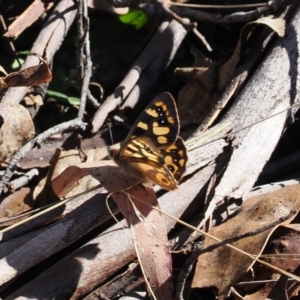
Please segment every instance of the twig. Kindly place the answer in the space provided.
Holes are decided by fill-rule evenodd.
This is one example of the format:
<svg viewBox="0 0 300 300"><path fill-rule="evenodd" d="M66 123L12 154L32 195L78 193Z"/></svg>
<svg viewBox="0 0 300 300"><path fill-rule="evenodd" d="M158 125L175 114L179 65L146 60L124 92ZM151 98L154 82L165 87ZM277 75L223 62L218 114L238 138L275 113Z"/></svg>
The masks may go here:
<svg viewBox="0 0 300 300"><path fill-rule="evenodd" d="M52 8L55 3L55 1L51 0L35 0L25 9L26 10L22 13L10 24L8 29L4 36L13 39L11 38L16 39L25 29L29 27L35 22L46 12L50 9Z"/></svg>
<svg viewBox="0 0 300 300"><path fill-rule="evenodd" d="M213 50L203 35L199 32L197 28L196 27L192 29L192 31L200 40L204 45L206 47L207 51L211 52Z"/></svg>
<svg viewBox="0 0 300 300"><path fill-rule="evenodd" d="M53 127L42 133L21 148L18 152L13 155L7 168L0 182L0 195L12 176L16 168L19 161L37 144L39 144L45 140L49 137L53 135L69 129L80 128L84 130L86 126L86 123L82 122L80 118L76 118L76 119L66 122L57 125Z"/></svg>
<svg viewBox="0 0 300 300"><path fill-rule="evenodd" d="M215 249L234 242L247 237L254 236L260 233L270 229L278 225L284 221L292 217L297 211L292 210L289 214L285 216L280 218L272 223L255 230L231 237L223 241L215 243L206 247L206 248L195 250L187 260L183 266L178 278L178 282L175 300L184 300L183 293L187 278L191 271L193 267L194 263L201 254L215 250Z"/></svg>
<svg viewBox="0 0 300 300"><path fill-rule="evenodd" d="M38 169L34 168L28 171L28 172L24 174L20 177L16 179L9 182L8 186L10 191L14 191L26 185L31 181L34 176L38 176L39 174L39 173Z"/></svg>
<svg viewBox="0 0 300 300"><path fill-rule="evenodd" d="M87 93L88 100L90 101L90 102L94 107L95 108L99 108L100 106L99 102L97 100L92 94L90 90L88 88Z"/></svg>
<svg viewBox="0 0 300 300"><path fill-rule="evenodd" d="M92 64L90 54L89 28L89 21L87 11L87 5L86 0L80 0L78 4L78 13L77 17L78 33L79 36L78 41L78 59L79 63L78 66L80 78L80 81L82 81L81 98L80 105L78 113L78 117L83 118L84 113L86 104L86 100L88 92L89 87L89 83L91 75L91 70Z"/></svg>

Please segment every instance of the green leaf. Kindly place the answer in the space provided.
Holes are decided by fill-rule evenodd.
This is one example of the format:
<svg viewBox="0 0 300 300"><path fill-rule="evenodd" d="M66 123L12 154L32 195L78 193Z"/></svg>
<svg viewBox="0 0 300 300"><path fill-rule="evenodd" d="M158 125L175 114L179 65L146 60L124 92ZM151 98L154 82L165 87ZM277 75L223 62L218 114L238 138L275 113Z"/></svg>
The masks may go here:
<svg viewBox="0 0 300 300"><path fill-rule="evenodd" d="M12 67L13 70L20 69L21 65L23 64L25 60L19 57L18 59L14 59L14 60L11 67Z"/></svg>
<svg viewBox="0 0 300 300"><path fill-rule="evenodd" d="M147 14L140 10L136 9L131 9L127 14L121 15L119 16L119 20L124 24L135 26L136 29L140 29L141 28L147 23L148 19L149 19Z"/></svg>
<svg viewBox="0 0 300 300"><path fill-rule="evenodd" d="M51 90L48 90L47 93L48 95L56 98L61 101L66 102L72 105L79 105L80 103L80 99L76 97L74 97L68 96L62 93Z"/></svg>

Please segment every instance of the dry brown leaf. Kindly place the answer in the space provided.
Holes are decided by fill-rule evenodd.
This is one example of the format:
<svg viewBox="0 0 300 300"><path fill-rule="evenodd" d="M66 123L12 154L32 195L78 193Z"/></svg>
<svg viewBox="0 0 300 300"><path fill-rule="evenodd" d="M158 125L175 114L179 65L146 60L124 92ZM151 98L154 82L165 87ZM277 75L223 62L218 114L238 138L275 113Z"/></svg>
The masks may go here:
<svg viewBox="0 0 300 300"><path fill-rule="evenodd" d="M6 221L8 219L12 217L14 217L27 211L32 209L32 198L30 194L30 189L28 188L21 188L21 189L15 192L7 197L1 202L0 207L0 222Z"/></svg>
<svg viewBox="0 0 300 300"><path fill-rule="evenodd" d="M136 245L136 250L138 254L139 261L144 272L144 278L148 279L148 284L154 292L156 299L173 299L172 268L172 260L168 243L166 227L162 215L157 211L135 199L140 199L153 206L159 208L158 202L152 186L144 185L136 185L126 192L130 195L129 197L122 192L117 192L112 195L126 219L127 223L132 229L132 236L133 240Z"/></svg>
<svg viewBox="0 0 300 300"><path fill-rule="evenodd" d="M300 224L289 224L284 226L280 226L271 236L269 245L264 253L269 257L270 256L269 262L273 265L285 270L289 269L292 273L299 265L299 261L298 256L300 253L300 245L299 241L300 237ZM296 259L291 255L297 255Z"/></svg>
<svg viewBox="0 0 300 300"><path fill-rule="evenodd" d="M268 295L270 291L274 285L273 283L268 283L264 285L259 289L259 290L250 295L245 296L243 299L244 300L250 300L265 299L271 299L269 298L268 297ZM284 295L280 294L280 298L277 300L288 300ZM273 300L275 300L274 298L270 298Z"/></svg>
<svg viewBox="0 0 300 300"><path fill-rule="evenodd" d="M26 95L25 96L23 100L25 101L26 106L38 105L41 106L43 105L43 97L39 94L35 94L29 93Z"/></svg>
<svg viewBox="0 0 300 300"><path fill-rule="evenodd" d="M110 160L103 161L96 161L83 163L68 167L67 169L62 172L62 173L52 180L52 188L55 194L60 198L64 197L74 188L74 184L80 179L85 176L90 175L97 179L110 193L116 192L121 190L125 190L139 183L140 182L136 179L128 176L116 165L114 161Z"/></svg>
<svg viewBox="0 0 300 300"><path fill-rule="evenodd" d="M291 272L299 276L299 260L300 246L299 242L300 234L299 230L300 226L299 224L288 224L290 225L279 226L270 236L268 244L261 257L269 263L283 270ZM270 269L262 268L259 263L254 264L253 269L246 280L244 279L241 281L251 281L268 280L271 278L275 280L274 282L269 282L263 285L262 283L240 286L247 295L244 299L246 300L267 299L265 298L277 300L288 299L294 296L298 296L299 288L299 283L295 282L287 282L287 276L281 275L275 271Z"/></svg>
<svg viewBox="0 0 300 300"><path fill-rule="evenodd" d="M172 292L171 261L166 230L162 216L156 211L136 199L140 199L158 208L157 199L152 187L147 186L137 185L138 181L127 174L121 169L111 160L106 161L97 161L78 164L77 166L70 166L52 181L52 188L58 197L64 197L73 187L74 183L86 175L90 175L97 179L112 195L126 219L128 224L132 229L133 238L136 244L136 247L142 268L144 271L152 289L158 299L172 299ZM128 194L124 192L126 190Z"/></svg>
<svg viewBox="0 0 300 300"><path fill-rule="evenodd" d="M271 257L267 261L273 265L281 269L294 273L297 268L299 268L299 264L300 242L299 244L300 236L300 224L290 224L283 226L279 226L273 234L271 235L270 240L266 249L264 252L264 256ZM299 290L299 284L295 288L291 288L292 282L288 282L285 280L284 284L269 284L268 297L269 298L274 300L276 295L278 300L279 299L284 299L286 295L288 299L294 296L298 296ZM273 279L275 277L273 273L272 275ZM281 296L280 298L277 297Z"/></svg>
<svg viewBox="0 0 300 300"><path fill-rule="evenodd" d="M244 233L254 231L273 222L279 218L287 215L294 210L298 211L300 207L300 185L285 187L280 190L267 195L261 195L248 199L242 206L238 215L219 226L213 228L208 232L212 235L222 240ZM217 287L220 295L226 295L232 285L238 281L243 274L254 264L252 259L234 250L224 246L217 249L211 252L201 255L198 260L192 285L193 288L199 288L213 286ZM232 244L232 245L253 255L259 256L263 250L270 234L275 228L265 231L254 236L242 239ZM216 243L212 238L205 238L204 247ZM291 219L283 223L288 223Z"/></svg>
<svg viewBox="0 0 300 300"><path fill-rule="evenodd" d="M47 62L40 56L34 53L34 55L38 56L40 60L40 65L32 66L20 71L11 73L5 77L0 77L0 89L12 87L29 86L33 86L38 85L42 83L49 82L52 80L52 74L49 68Z"/></svg>
<svg viewBox="0 0 300 300"><path fill-rule="evenodd" d="M33 138L35 132L33 123L30 115L28 111L22 106L18 104L10 103L0 103L0 116L2 123L0 131L0 163L4 162L8 158L9 158L26 143Z"/></svg>
<svg viewBox="0 0 300 300"><path fill-rule="evenodd" d="M68 150L66 151L62 151L54 169L52 178L56 177L57 176L63 172L67 167L81 163L81 159L79 155L79 151L77 150ZM86 190L99 183L97 181L97 184L95 179L95 184L91 186L85 184L81 181L74 185L74 193L77 194ZM35 189L33 193L33 198L36 199L37 197L41 192L44 188L46 182L46 178L43 178L38 184ZM80 188L76 190L76 186ZM72 197L72 194L67 195Z"/></svg>

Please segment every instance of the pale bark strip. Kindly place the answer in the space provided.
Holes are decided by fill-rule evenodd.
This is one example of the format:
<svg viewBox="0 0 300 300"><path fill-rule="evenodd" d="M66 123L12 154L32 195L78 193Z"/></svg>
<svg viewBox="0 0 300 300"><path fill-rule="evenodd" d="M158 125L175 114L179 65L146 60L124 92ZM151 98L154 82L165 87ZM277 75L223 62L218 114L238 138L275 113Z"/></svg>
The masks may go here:
<svg viewBox="0 0 300 300"><path fill-rule="evenodd" d="M231 121L236 124L233 130L234 131L262 120L283 110L293 104L299 102L299 91L300 81L299 77L300 69L300 60L298 55L300 51L299 37L300 19L299 7L297 8L292 22L287 28L286 36L278 41L262 63L223 120L225 122ZM206 214L207 219L214 209L225 197L239 199L249 192L275 148L281 136L286 123L287 116L290 112L284 112L274 117L254 126L250 129L239 132L233 142L233 153L227 169L215 191L215 196L212 200Z"/></svg>
<svg viewBox="0 0 300 300"><path fill-rule="evenodd" d="M40 18L44 12L48 10L54 5L54 1L49 1L36 0L30 5L29 5L27 9L19 16L17 18L8 28L7 32L3 35L6 37L11 38L16 38L27 28Z"/></svg>
<svg viewBox="0 0 300 300"><path fill-rule="evenodd" d="M45 56L50 64L54 55L59 48L65 37L70 27L73 22L77 12L76 5L73 0L62 0L58 2L56 7L45 24L34 44L31 49L29 53L36 53L43 57ZM10 88L2 99L2 103L9 102L13 102L18 103L22 100L28 89L28 87L19 87L15 88ZM22 66L22 69L24 69L39 63L39 59L35 56L29 55L26 60Z"/></svg>
<svg viewBox="0 0 300 300"><path fill-rule="evenodd" d="M100 107L94 116L92 123L93 127L93 132L97 132L98 130L103 124L109 113L123 103L130 93L132 94L130 104L125 105L133 107L140 95L141 91L144 93L149 93L149 89L157 82L162 73L172 60L187 32L179 23L174 20L170 22L163 22L143 52L138 58L123 80L110 96L105 101Z"/></svg>

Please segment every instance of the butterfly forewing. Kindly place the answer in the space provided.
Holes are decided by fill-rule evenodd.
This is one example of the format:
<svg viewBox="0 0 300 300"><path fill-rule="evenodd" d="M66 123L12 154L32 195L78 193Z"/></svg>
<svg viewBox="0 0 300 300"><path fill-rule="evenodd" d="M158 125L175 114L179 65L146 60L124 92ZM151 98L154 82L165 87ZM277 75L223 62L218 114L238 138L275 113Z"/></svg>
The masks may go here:
<svg viewBox="0 0 300 300"><path fill-rule="evenodd" d="M179 120L175 101L171 94L164 92L155 97L151 102L140 115L137 120L125 141L124 140L123 146L131 137L143 136L148 137L157 148L165 147L172 144L177 139L179 132Z"/></svg>

